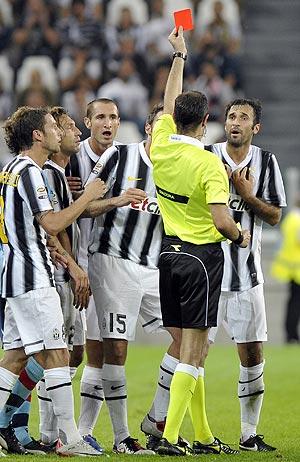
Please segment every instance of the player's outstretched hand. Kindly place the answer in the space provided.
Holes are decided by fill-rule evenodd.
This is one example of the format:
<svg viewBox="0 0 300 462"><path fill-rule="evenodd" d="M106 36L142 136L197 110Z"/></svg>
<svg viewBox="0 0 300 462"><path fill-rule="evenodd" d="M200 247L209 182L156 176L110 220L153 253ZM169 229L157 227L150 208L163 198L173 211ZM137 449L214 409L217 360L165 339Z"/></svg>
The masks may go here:
<svg viewBox="0 0 300 462"><path fill-rule="evenodd" d="M241 232L243 236L243 240L242 242L239 246L239 247L244 248L248 246L251 238L251 234L250 234L249 230L242 230Z"/></svg>
<svg viewBox="0 0 300 462"><path fill-rule="evenodd" d="M116 207L120 207L128 205L133 202L136 203L140 203L144 200L145 200L147 196L145 192L143 190L136 188L129 188L129 189L125 191L119 196L114 198Z"/></svg>
<svg viewBox="0 0 300 462"><path fill-rule="evenodd" d="M175 52L181 52L186 54L187 50L183 33L183 29L181 25L178 29L174 28L168 38L168 39L172 46Z"/></svg>
<svg viewBox="0 0 300 462"><path fill-rule="evenodd" d="M86 196L87 194L90 201L102 198L105 194L107 192L107 188L105 183L100 179L98 178L86 185L84 192Z"/></svg>

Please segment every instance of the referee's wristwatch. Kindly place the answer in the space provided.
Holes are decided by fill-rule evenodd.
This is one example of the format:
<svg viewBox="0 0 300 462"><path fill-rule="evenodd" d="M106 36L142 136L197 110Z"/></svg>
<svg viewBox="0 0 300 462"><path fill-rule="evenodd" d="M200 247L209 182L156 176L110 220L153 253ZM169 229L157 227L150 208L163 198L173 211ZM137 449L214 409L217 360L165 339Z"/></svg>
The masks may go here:
<svg viewBox="0 0 300 462"><path fill-rule="evenodd" d="M241 242L242 243L244 239L244 237L241 231L239 229L239 234L238 238L232 241L235 245L240 246Z"/></svg>
<svg viewBox="0 0 300 462"><path fill-rule="evenodd" d="M175 51L173 54L173 59L177 57L181 58L185 61L187 58L187 53L182 52L178 51Z"/></svg>

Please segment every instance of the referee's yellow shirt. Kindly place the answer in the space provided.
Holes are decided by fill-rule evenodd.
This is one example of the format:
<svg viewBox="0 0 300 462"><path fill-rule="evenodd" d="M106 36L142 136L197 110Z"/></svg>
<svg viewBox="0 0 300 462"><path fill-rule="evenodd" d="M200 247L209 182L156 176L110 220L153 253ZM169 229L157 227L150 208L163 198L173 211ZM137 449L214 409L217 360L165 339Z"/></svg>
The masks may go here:
<svg viewBox="0 0 300 462"><path fill-rule="evenodd" d="M157 121L154 127L150 154L153 165L153 171L154 179L157 190L157 196L166 234L178 237L184 241L196 244L204 244L222 241L224 237L215 228L208 204L227 204L229 197L229 183L227 173L220 159L215 155L205 150L203 144L194 138L176 134L176 126L172 116L164 113Z"/></svg>

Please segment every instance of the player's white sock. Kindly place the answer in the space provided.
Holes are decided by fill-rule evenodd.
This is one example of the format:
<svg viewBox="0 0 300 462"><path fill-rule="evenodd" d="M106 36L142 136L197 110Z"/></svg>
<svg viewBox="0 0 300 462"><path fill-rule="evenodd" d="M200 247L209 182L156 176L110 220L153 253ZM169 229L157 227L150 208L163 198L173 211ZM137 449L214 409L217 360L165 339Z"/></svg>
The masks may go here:
<svg viewBox="0 0 300 462"><path fill-rule="evenodd" d="M115 443L117 445L130 435L128 430L127 413L127 392L126 385L125 366L113 365L104 363L103 368L103 386L106 403L108 407L113 428L114 433Z"/></svg>
<svg viewBox="0 0 300 462"><path fill-rule="evenodd" d="M9 396L11 391L19 376L2 367L0 367L0 410L2 410Z"/></svg>
<svg viewBox="0 0 300 462"><path fill-rule="evenodd" d="M258 424L263 400L264 389L263 372L265 361L253 367L244 367L240 364L240 374L238 386L238 395L240 403L241 417L241 441L245 441L252 435L256 435L256 428Z"/></svg>
<svg viewBox="0 0 300 462"><path fill-rule="evenodd" d="M59 435L58 430L58 423L57 418L54 413L51 398L46 390L45 379L42 379L37 386L37 391L39 406L39 410L40 422L39 426L40 436L41 441L46 444L50 444L57 440Z"/></svg>
<svg viewBox="0 0 300 462"><path fill-rule="evenodd" d="M179 360L171 356L166 352L160 365L156 393L150 410L148 415L158 422L164 421L166 417L169 403L170 395L170 387L171 383L176 367L179 363Z"/></svg>
<svg viewBox="0 0 300 462"><path fill-rule="evenodd" d="M57 417L58 420L59 436L63 444L72 443L79 441L81 437L76 426L74 415L74 404L69 367L65 365L65 367L54 368L45 370L44 375L47 390L52 401L54 413Z"/></svg>
<svg viewBox="0 0 300 462"><path fill-rule="evenodd" d="M89 434L92 435L96 422L104 400L104 396L102 380L102 368L98 368L87 366L85 366L82 374L80 391L81 397L81 404L80 415L78 424L78 428L81 435L85 435Z"/></svg>

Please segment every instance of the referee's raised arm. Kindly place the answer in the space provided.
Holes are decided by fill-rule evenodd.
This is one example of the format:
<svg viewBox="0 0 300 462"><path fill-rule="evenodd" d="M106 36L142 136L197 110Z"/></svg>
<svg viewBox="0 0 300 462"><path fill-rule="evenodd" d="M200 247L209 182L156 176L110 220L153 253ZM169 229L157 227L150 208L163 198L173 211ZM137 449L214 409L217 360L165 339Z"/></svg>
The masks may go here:
<svg viewBox="0 0 300 462"><path fill-rule="evenodd" d="M175 104L175 100L178 95L182 93L184 63L187 57L187 51L185 42L183 34L183 28L179 27L178 32L175 27L172 32L168 38L174 50L173 57L173 61L171 69L167 81L164 99L164 106L163 113L169 114L173 114Z"/></svg>

